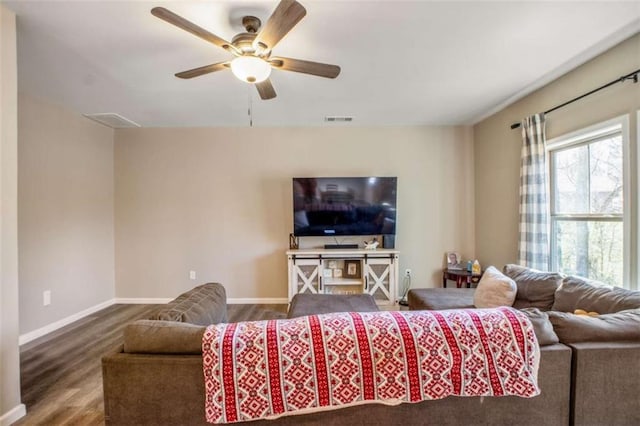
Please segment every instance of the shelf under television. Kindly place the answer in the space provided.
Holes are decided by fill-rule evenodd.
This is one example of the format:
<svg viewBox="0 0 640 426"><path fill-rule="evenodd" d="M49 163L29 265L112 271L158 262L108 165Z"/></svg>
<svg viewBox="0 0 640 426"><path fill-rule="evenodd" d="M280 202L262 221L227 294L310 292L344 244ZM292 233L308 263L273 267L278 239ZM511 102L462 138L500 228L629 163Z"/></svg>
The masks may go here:
<svg viewBox="0 0 640 426"><path fill-rule="evenodd" d="M323 282L324 285L339 286L341 286L362 285L363 281L360 278L356 279L325 279Z"/></svg>

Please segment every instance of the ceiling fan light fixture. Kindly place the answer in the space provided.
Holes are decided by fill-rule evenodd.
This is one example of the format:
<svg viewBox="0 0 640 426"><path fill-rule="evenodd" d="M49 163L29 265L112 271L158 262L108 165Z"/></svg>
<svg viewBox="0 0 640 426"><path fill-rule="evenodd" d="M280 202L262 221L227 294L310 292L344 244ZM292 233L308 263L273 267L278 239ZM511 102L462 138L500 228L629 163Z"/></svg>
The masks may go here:
<svg viewBox="0 0 640 426"><path fill-rule="evenodd" d="M240 56L232 60L230 66L233 73L240 80L250 83L259 83L269 78L271 71L271 65L259 57L253 56Z"/></svg>

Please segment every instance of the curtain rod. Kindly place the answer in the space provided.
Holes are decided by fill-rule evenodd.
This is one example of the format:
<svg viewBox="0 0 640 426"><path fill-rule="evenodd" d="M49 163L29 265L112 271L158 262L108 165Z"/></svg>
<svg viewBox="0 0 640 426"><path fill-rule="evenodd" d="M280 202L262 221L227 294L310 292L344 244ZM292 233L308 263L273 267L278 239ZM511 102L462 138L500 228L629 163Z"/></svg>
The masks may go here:
<svg viewBox="0 0 640 426"><path fill-rule="evenodd" d="M633 80L634 83L638 83L638 75L640 72L640 68L630 73L599 87L570 100L543 112L547 114L568 105L592 94L618 83L621 83L627 80ZM521 122L511 124L511 129L515 129L521 127Z"/></svg>

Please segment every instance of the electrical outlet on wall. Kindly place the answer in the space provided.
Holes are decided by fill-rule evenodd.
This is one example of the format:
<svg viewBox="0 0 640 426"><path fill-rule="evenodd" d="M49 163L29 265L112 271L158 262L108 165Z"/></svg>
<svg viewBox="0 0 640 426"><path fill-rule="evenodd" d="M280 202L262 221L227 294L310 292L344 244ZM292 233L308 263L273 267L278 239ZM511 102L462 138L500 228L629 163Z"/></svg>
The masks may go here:
<svg viewBox="0 0 640 426"><path fill-rule="evenodd" d="M51 304L51 291L49 290L47 290L43 292L43 306L47 306Z"/></svg>
<svg viewBox="0 0 640 426"><path fill-rule="evenodd" d="M195 280L196 278L196 271L193 271L193 270L189 272L189 277L191 280Z"/></svg>

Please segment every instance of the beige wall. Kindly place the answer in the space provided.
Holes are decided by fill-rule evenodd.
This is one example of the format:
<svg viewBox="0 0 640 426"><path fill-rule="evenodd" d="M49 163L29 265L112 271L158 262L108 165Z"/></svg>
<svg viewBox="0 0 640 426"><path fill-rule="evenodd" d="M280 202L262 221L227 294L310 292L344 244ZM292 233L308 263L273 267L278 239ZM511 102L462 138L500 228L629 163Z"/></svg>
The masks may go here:
<svg viewBox="0 0 640 426"><path fill-rule="evenodd" d="M0 409L0 424L3 425L17 419L24 411L24 407L21 403L20 386L18 337L19 333L18 292L18 261L17 216L17 76L15 15L0 4L0 210L1 214L0 233Z"/></svg>
<svg viewBox="0 0 640 426"><path fill-rule="evenodd" d="M113 130L85 118L78 114L21 93L19 97L19 218L20 330L22 335L114 298L114 237ZM52 305L43 306L43 293L46 289L51 291Z"/></svg>
<svg viewBox="0 0 640 426"><path fill-rule="evenodd" d="M197 283L218 281L224 284L230 298L287 298L286 255L289 234L292 230L292 198L291 177L296 176L355 176L382 175L399 177L397 247L401 252L401 269L413 268L413 285L423 287L439 285L444 251L456 249L466 256L473 256L473 147L469 128L435 127L406 127L402 128L253 128L191 129L138 129L118 130L115 137L116 219L116 296L126 298L173 297ZM197 271L197 281L188 280L188 270ZM352 238L359 244L363 238Z"/></svg>
<svg viewBox="0 0 640 426"><path fill-rule="evenodd" d="M474 126L475 160L476 252L483 264L501 265L517 261L519 178L519 168L521 141L520 129L511 131L510 124L520 121L523 117L546 110L640 68L640 35L636 35L603 54L496 114ZM629 114L631 145L632 179L637 179L636 112L640 107L640 84L627 83L615 85L547 115L547 138L549 139L625 114ZM638 219L635 210L631 212L633 220ZM634 246L631 258L636 259ZM634 260L633 267L638 265Z"/></svg>

